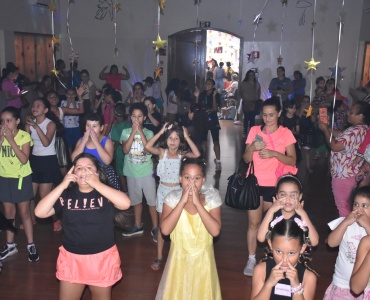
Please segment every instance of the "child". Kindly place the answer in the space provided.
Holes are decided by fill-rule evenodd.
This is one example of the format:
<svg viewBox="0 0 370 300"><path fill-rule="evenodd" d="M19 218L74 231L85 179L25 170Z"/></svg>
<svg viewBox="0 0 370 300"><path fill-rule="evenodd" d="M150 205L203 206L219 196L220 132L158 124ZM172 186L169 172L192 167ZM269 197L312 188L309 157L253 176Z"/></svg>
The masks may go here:
<svg viewBox="0 0 370 300"><path fill-rule="evenodd" d="M113 125L116 121L114 117L114 107L118 102L122 102L122 97L121 93L117 91L112 88L106 88L104 92L104 100L106 105L103 112L104 120L104 130L103 135L105 136L109 136L111 129Z"/></svg>
<svg viewBox="0 0 370 300"><path fill-rule="evenodd" d="M341 100L337 100L334 107L334 124L333 129L337 130L340 132L344 131L348 126L347 117L348 112L348 108L345 103L345 102Z"/></svg>
<svg viewBox="0 0 370 300"><path fill-rule="evenodd" d="M143 233L142 214L142 199L144 195L148 205L153 227L151 232L154 237L156 233L158 225L158 217L155 206L156 192L156 184L153 175L153 164L150 153L149 155L144 148L148 140L152 138L153 132L142 127L148 113L147 107L142 103L133 103L129 110L133 127L122 130L120 141L125 155L124 162L123 172L127 179L128 191L134 211L135 219L135 224L131 231L126 231L121 234L124 236L131 236Z"/></svg>
<svg viewBox="0 0 370 300"><path fill-rule="evenodd" d="M302 199L302 186L300 181L294 175L285 175L280 177L276 185L276 198L274 198L273 204L266 214L258 230L257 236L258 242L265 242L266 238L266 234L268 231L268 227L271 221L277 217L282 216L287 220L297 218L301 220L305 223L309 230L309 236L312 246L317 246L319 241L319 235L309 218L306 212L303 208L304 202Z"/></svg>
<svg viewBox="0 0 370 300"><path fill-rule="evenodd" d="M114 208L124 210L130 206L130 199L122 192L110 187L104 169L96 157L86 153L82 153L75 157L72 167L59 185L46 196L41 199L35 210L37 216L41 218L47 218L55 214L62 214L64 231L63 244L59 249L56 277L61 281L59 295L60 299L80 299L86 285L89 286L93 299L111 299L111 287L122 278L119 254L114 239Z"/></svg>
<svg viewBox="0 0 370 300"><path fill-rule="evenodd" d="M356 294L360 294L364 291L363 298L365 300L370 300L370 289L369 285L370 273L370 236L365 236L367 237L362 238L359 245L356 257L355 263L351 277L350 284L351 291Z"/></svg>
<svg viewBox="0 0 370 300"><path fill-rule="evenodd" d="M163 201L169 192L180 188L179 176L180 164L182 157L195 158L200 157L200 153L196 146L191 140L185 127L181 130L178 126L169 125L165 123L160 132L147 142L144 149L153 154L159 156L159 162L157 168L157 174L160 178L160 181L157 192L156 205L156 209L159 214L159 219L161 219L163 207ZM158 271L162 262L162 256L164 241L161 233L159 233L157 239L157 257L152 263L151 267L154 271ZM192 152L184 152L186 141L188 144ZM163 137L158 147L155 146L157 141L162 135Z"/></svg>
<svg viewBox="0 0 370 300"><path fill-rule="evenodd" d="M219 235L221 228L221 209L222 201L218 191L212 187L206 188L201 186L205 183L205 164L203 160L191 158L184 158L180 167L180 181L182 189L174 191L167 195L164 201L161 226L161 230L164 235L171 235L171 246L168 258L155 299L183 299L185 294L187 299L221 299L221 294L214 254L213 243L213 238Z"/></svg>
<svg viewBox="0 0 370 300"><path fill-rule="evenodd" d="M221 108L221 115L220 119L230 120L234 120L236 113L236 103L235 99L231 98L230 97L227 101L227 107L225 107Z"/></svg>
<svg viewBox="0 0 370 300"><path fill-rule="evenodd" d="M264 259L255 267L252 282L251 299L255 300L260 299L305 299L307 300L314 299L317 279L317 274L306 264L310 259L309 255L305 250L309 243L309 231L304 222L297 218L293 220L287 220L280 216L273 221L270 225L271 229L267 235L269 247L268 253Z"/></svg>
<svg viewBox="0 0 370 300"><path fill-rule="evenodd" d="M333 281L327 289L325 293L324 299L362 299L362 296L358 298L352 294L349 286L350 278L356 258L356 252L361 239L362 238L370 233L370 187L367 186L356 189L353 193L353 202L352 211L345 217L341 217L333 221L328 224L331 230L333 230L328 237L328 245L331 247L335 247L339 246L339 251L335 267L335 272L333 276Z"/></svg>
<svg viewBox="0 0 370 300"><path fill-rule="evenodd" d="M0 200L3 204L6 218L9 223L14 224L16 209L17 206L24 226L27 239L28 261L34 262L39 260L39 256L33 240L33 229L32 220L30 214L30 201L33 197L32 182L32 172L29 161L30 148L34 144L28 132L17 129L20 122L20 110L12 106L8 106L1 112L0 149ZM18 251L14 242L14 231L9 228L6 232L6 245L1 249L0 256L1 261L12 255L17 253Z"/></svg>
<svg viewBox="0 0 370 300"><path fill-rule="evenodd" d="M281 114L281 120L282 126L283 126L291 130L296 140L298 140L300 129L299 123L300 121L299 117L296 114L297 109L296 106L296 101L294 100L288 100L284 102L284 113ZM300 162L301 158L301 153L297 142L296 141L295 146L296 153L297 159L297 163Z"/></svg>
<svg viewBox="0 0 370 300"><path fill-rule="evenodd" d="M144 103L148 110L148 115L144 122L143 126L149 130L153 132L153 134L157 134L159 132L161 123L162 116L161 115L156 109L156 102L154 98L155 97L149 96L144 99Z"/></svg>
<svg viewBox="0 0 370 300"><path fill-rule="evenodd" d="M191 122L190 121L189 131L189 135L193 136L192 137L192 140L195 144L203 157L204 154L202 144L202 140L203 136L207 135L208 130L208 126L204 123L204 119L208 118L207 112L201 109L201 105L197 103L193 103L195 104L192 104L188 113L188 117Z"/></svg>
<svg viewBox="0 0 370 300"><path fill-rule="evenodd" d="M82 152L91 154L96 157L103 166L110 182L112 186L119 190L120 186L113 168L110 165L113 159L114 151L113 143L111 139L107 137L102 134L104 128L101 117L98 114L93 113L86 115L86 130L82 138L77 142L76 147L71 156L73 161Z"/></svg>
<svg viewBox="0 0 370 300"><path fill-rule="evenodd" d="M115 117L117 121L117 123L113 125L111 133L111 138L114 143L114 147L115 151L114 153L116 172L120 180L120 184L123 192L127 192L127 184L123 172L124 152L123 154L122 146L120 143L120 139L123 129L130 128L131 124L125 117L125 111L126 109L124 103L118 103L114 108Z"/></svg>
<svg viewBox="0 0 370 300"><path fill-rule="evenodd" d="M58 128L62 128L63 126L59 120L51 111L50 103L44 99L35 99L31 108L32 116L27 116L25 130L26 131L31 134L31 137L34 143L32 154L29 159L32 171L32 183L34 195L35 197L39 191L40 198L45 197L52 189L53 185L61 182L62 178L56 153L55 146L55 142L56 132ZM59 220L54 217L54 231L57 232L63 230ZM34 214L34 200L31 200L31 216L34 223L36 222Z"/></svg>

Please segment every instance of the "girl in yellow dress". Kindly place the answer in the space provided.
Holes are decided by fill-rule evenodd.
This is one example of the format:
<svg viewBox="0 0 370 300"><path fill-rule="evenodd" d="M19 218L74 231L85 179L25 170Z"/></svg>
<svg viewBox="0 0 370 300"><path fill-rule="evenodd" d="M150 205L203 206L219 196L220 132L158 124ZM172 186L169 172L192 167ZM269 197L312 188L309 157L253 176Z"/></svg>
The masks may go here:
<svg viewBox="0 0 370 300"><path fill-rule="evenodd" d="M181 189L170 192L164 201L161 226L161 230L164 235L170 235L172 241L168 259L165 267L157 293L156 299L192 299L217 300L222 298L214 255L213 238L219 235L221 228L221 212L220 207L222 203L218 190L203 185L205 181L205 164L203 160L192 158L183 158L180 168L180 177Z"/></svg>

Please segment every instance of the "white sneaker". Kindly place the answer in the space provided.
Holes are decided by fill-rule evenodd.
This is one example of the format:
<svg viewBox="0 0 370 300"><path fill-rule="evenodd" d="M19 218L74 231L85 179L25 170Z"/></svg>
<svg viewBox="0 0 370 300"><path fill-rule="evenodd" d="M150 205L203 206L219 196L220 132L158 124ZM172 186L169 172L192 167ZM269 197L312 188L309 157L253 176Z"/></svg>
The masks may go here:
<svg viewBox="0 0 370 300"><path fill-rule="evenodd" d="M222 169L221 162L216 162L216 165L215 170L217 171L221 171Z"/></svg>
<svg viewBox="0 0 370 300"><path fill-rule="evenodd" d="M238 119L237 121L234 121L234 125L241 125L241 123Z"/></svg>
<svg viewBox="0 0 370 300"><path fill-rule="evenodd" d="M243 275L249 276L253 276L253 272L256 264L256 259L248 259L248 260L243 272L245 274Z"/></svg>

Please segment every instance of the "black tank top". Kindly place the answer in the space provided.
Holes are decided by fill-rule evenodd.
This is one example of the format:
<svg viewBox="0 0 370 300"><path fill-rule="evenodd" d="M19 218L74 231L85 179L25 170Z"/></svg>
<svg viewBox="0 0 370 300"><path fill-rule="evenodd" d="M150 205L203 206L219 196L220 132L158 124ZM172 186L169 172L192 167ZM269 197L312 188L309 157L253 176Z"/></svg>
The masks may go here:
<svg viewBox="0 0 370 300"><path fill-rule="evenodd" d="M266 279L269 277L271 272L272 268L276 266L276 262L272 259L268 259L266 262ZM299 263L298 263L296 267L296 268L298 272L298 278L300 283L302 283L304 274L306 268L303 264ZM291 297L279 295L275 295L275 288L274 286L271 292L270 300L283 300L292 299L292 295L289 296ZM285 278L277 283L289 285L290 287L290 280Z"/></svg>

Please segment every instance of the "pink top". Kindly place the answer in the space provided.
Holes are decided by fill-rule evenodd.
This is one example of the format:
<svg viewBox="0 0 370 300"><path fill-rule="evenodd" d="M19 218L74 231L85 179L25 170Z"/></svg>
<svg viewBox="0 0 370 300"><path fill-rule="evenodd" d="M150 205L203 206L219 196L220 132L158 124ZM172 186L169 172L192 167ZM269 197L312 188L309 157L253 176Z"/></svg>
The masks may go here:
<svg viewBox="0 0 370 300"><path fill-rule="evenodd" d="M339 134L335 139L340 142L344 145L345 149L341 151L337 152L331 151L331 170L332 178L344 179L356 176L359 170L360 164L354 165L353 166L353 162L356 157L357 152L367 133L368 129L368 125L355 125L357 126L352 126L347 129Z"/></svg>
<svg viewBox="0 0 370 300"><path fill-rule="evenodd" d="M286 152L286 147L295 143L296 141L291 131L287 128L280 126L274 133L270 133L274 146L272 146L268 135L261 131L261 126L253 126L250 130L245 144L251 144L254 140L257 134L262 137L266 145L265 149L273 150L275 146L275 151L285 154ZM277 180L275 173L279 163L278 159L274 157L275 158L262 159L259 155L258 150L253 153L254 170L260 186L275 187Z"/></svg>
<svg viewBox="0 0 370 300"><path fill-rule="evenodd" d="M6 78L5 78L2 83L2 89L4 92L7 91L11 94L9 95L12 96L19 95L20 91L20 90L16 84L12 81ZM22 105L21 98L22 97L17 97L17 98L10 100L6 100L5 103L5 107L12 106L16 107L16 108L20 109Z"/></svg>
<svg viewBox="0 0 370 300"><path fill-rule="evenodd" d="M368 130L366 135L363 141L360 146L359 151L358 149L358 154L360 154L360 156L363 156L367 147L368 144L370 144L370 130Z"/></svg>
<svg viewBox="0 0 370 300"><path fill-rule="evenodd" d="M121 90L121 78L122 74L121 73L115 74L108 73L104 73L104 76L107 83L112 85L112 87L116 90L122 91Z"/></svg>
<svg viewBox="0 0 370 300"><path fill-rule="evenodd" d="M115 106L115 103L111 103L113 104L110 104L106 106L104 111L103 114L104 120L104 124L109 124L111 108ZM114 119L113 124L117 123L116 122L116 119Z"/></svg>

